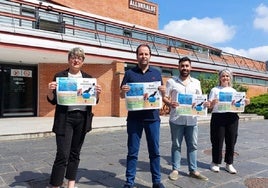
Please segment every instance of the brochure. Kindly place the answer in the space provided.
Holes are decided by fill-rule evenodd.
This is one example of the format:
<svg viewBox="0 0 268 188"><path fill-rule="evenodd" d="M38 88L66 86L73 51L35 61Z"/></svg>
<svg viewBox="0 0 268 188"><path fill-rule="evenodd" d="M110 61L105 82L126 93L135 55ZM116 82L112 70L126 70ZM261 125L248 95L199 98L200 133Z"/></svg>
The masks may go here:
<svg viewBox="0 0 268 188"><path fill-rule="evenodd" d="M156 81L158 82L154 82L134 83L128 83L126 84L130 86L130 90L126 93L125 97L126 99L126 106L129 111L145 110L152 109L160 109L162 106L162 97L160 93L159 92L158 87L161 86L161 81Z"/></svg>
<svg viewBox="0 0 268 188"><path fill-rule="evenodd" d="M96 78L76 78L62 77L58 77L56 78L57 86L57 100L58 104L63 105L73 106L74 105L96 105L96 91L95 87L97 83Z"/></svg>
<svg viewBox="0 0 268 188"><path fill-rule="evenodd" d="M218 109L219 112L244 112L245 106L245 100L246 96L245 92L219 92L219 96Z"/></svg>
<svg viewBox="0 0 268 188"><path fill-rule="evenodd" d="M204 101L205 103L207 100L207 95L186 94L181 94L180 92L177 97L177 101L179 104L179 105L176 109L177 114L179 115L190 116L207 116L207 109L204 105Z"/></svg>

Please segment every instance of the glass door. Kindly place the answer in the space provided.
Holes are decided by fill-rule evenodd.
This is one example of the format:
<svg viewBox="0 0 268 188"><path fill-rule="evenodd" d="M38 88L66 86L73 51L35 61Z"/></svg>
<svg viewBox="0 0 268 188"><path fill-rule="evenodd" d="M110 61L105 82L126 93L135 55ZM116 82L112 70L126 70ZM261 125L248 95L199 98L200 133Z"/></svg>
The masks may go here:
<svg viewBox="0 0 268 188"><path fill-rule="evenodd" d="M0 85L1 89L0 90L1 100L0 102L1 106L1 110L0 117L17 117L36 116L37 112L37 66L17 65L2 64L0 67L0 77L1 81Z"/></svg>

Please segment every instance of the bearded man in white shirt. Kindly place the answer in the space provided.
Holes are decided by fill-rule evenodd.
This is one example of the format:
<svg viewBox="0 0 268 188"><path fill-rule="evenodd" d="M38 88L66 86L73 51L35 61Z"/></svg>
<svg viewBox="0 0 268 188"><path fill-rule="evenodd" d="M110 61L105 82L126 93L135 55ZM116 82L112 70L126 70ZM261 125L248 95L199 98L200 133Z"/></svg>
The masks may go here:
<svg viewBox="0 0 268 188"><path fill-rule="evenodd" d="M186 142L187 150L187 156L189 175L191 177L207 181L208 178L197 171L197 143L198 135L197 116L188 116L180 115L176 112L176 108L180 105L177 100L178 94L196 94L201 95L202 93L200 81L190 76L191 68L191 61L188 57L184 57L179 60L178 68L180 75L176 77L170 78L166 83L166 95L163 100L170 108L170 117L169 122L171 135L172 145L171 149L172 167L172 171L169 175L169 179L174 181L179 178L179 172L181 160L181 145L184 136ZM203 106L209 106L209 102L204 102Z"/></svg>

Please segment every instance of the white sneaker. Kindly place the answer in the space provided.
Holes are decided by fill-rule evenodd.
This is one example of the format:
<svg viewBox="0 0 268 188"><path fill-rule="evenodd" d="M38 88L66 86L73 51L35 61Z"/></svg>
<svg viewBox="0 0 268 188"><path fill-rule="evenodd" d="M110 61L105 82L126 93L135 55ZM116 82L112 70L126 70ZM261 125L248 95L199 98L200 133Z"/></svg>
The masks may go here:
<svg viewBox="0 0 268 188"><path fill-rule="evenodd" d="M233 166L232 164L226 164L226 168L225 168L227 172L228 172L232 174L236 174L237 172L237 171Z"/></svg>
<svg viewBox="0 0 268 188"><path fill-rule="evenodd" d="M219 172L220 170L220 169L219 165L212 162L210 166L211 171L215 172Z"/></svg>
<svg viewBox="0 0 268 188"><path fill-rule="evenodd" d="M175 181L179 178L179 172L177 170L173 170L169 175L170 176L168 176L170 180Z"/></svg>

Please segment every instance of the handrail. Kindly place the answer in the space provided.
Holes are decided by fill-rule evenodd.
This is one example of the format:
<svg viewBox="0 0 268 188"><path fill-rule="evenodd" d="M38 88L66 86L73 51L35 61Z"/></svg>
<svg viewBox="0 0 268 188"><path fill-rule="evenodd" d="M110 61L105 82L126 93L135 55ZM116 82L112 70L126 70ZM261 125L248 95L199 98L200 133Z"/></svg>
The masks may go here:
<svg viewBox="0 0 268 188"><path fill-rule="evenodd" d="M17 15L10 13L8 13L0 11L0 16L11 17L12 18L21 19L29 21L36 21L36 19L31 17L21 15Z"/></svg>
<svg viewBox="0 0 268 188"><path fill-rule="evenodd" d="M188 55L192 52L198 63L204 60L205 55L200 56L194 48L190 49L193 47L203 48L207 49L206 53L208 64L210 60L215 64L224 63L223 66L231 67L231 63L224 58L227 56L232 57L232 61L238 68L250 70L249 62L244 59L245 57L227 53L215 48L194 42L157 32L152 30L139 27L128 24L119 23L107 20L92 16L88 14L77 13L73 11L66 9L60 9L59 6L44 6L50 3L39 3L39 4L27 1L19 0L10 0L13 4L8 4L8 2L0 2L1 4L7 5L13 7L20 8L24 5L25 6L33 7L33 11L43 12L47 14L53 14L49 12L52 11L57 14L65 16L69 16L68 18L76 19L80 21L84 19L92 21L96 27L94 29L86 28L78 26L73 24L67 23L63 24L65 29L70 29L87 32L95 35L98 40L100 46L102 46L102 40L107 40L101 38L100 35L107 37L113 37L116 39L127 40L132 51L133 51L133 43L138 42L145 42L151 45L155 50L158 56L160 55L159 50L161 49L165 49L166 53L176 53L179 58L183 55ZM114 33L103 31L98 30L97 26L100 22L106 28L110 27L119 28L123 30L127 29L135 34L141 34L146 35L146 40L128 36L121 34ZM1 11L1 5L0 10L0 16L14 18L21 20L25 20L35 22L37 22L37 18L21 15L21 11L17 12L17 14L12 12L9 13ZM263 62L251 60L255 70L261 72L265 72L265 66L262 66ZM215 56L211 54L211 50L214 50L220 53L219 59L213 58ZM166 40L165 44L156 41L155 38L163 38ZM184 45L188 45L191 48L185 48L182 46L177 46L176 42L181 43ZM240 65L236 57L246 63ZM260 66L256 66L255 63L261 64ZM184 51L188 51L187 53L183 54ZM78 36L74 34L77 38ZM200 60L201 57L203 60Z"/></svg>

